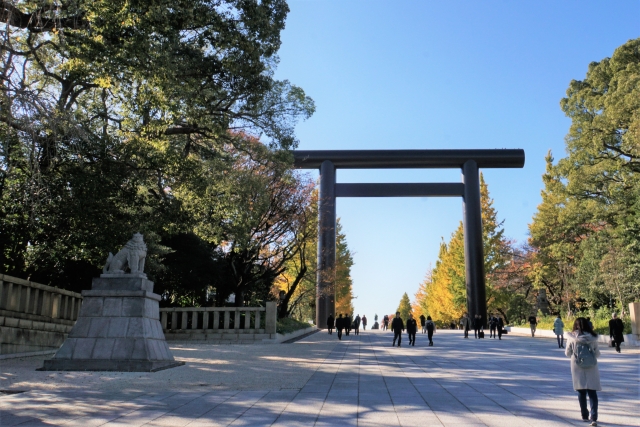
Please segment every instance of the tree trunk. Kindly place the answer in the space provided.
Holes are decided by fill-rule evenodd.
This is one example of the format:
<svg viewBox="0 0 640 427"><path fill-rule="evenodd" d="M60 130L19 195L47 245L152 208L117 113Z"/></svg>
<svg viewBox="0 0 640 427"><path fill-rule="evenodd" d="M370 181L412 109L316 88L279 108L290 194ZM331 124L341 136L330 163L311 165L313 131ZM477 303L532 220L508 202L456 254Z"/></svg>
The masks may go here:
<svg viewBox="0 0 640 427"><path fill-rule="evenodd" d="M289 307L289 303L293 295L299 284L304 277L306 273L307 269L306 265L301 268L296 277L285 296L280 303L278 310L278 318L285 318L289 316L290 312Z"/></svg>
<svg viewBox="0 0 640 427"><path fill-rule="evenodd" d="M235 294L235 299L234 306L237 307L244 307L244 291L243 287L239 288L238 288Z"/></svg>

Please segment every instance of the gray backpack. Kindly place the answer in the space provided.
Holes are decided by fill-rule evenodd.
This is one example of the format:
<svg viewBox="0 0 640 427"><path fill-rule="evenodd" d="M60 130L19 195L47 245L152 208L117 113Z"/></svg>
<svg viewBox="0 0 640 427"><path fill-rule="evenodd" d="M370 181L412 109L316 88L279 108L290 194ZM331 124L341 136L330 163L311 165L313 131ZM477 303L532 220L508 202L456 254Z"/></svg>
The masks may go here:
<svg viewBox="0 0 640 427"><path fill-rule="evenodd" d="M577 365L582 368L589 368L595 366L597 363L595 353L589 344L581 343L576 343L575 348L575 356L574 360Z"/></svg>

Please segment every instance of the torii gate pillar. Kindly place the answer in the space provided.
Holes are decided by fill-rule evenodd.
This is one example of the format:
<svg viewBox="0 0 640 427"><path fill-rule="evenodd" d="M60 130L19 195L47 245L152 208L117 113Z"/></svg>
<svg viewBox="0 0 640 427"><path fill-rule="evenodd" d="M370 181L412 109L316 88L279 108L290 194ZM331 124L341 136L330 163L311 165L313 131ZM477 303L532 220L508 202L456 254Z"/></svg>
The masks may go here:
<svg viewBox="0 0 640 427"><path fill-rule="evenodd" d="M316 325L326 328L327 319L330 314L336 317L335 308L335 275L336 253L336 197L335 193L336 171L334 164L328 160L324 160L320 167L320 182L318 206L318 242L317 249L318 253L317 268L316 309Z"/></svg>
<svg viewBox="0 0 640 427"><path fill-rule="evenodd" d="M474 160L469 160L464 163L462 170L462 176L464 185L463 206L463 221L467 300L467 307L471 320L477 314L482 316L482 325L486 325L487 315L484 263L483 244L483 235L481 209L479 172L477 164Z"/></svg>

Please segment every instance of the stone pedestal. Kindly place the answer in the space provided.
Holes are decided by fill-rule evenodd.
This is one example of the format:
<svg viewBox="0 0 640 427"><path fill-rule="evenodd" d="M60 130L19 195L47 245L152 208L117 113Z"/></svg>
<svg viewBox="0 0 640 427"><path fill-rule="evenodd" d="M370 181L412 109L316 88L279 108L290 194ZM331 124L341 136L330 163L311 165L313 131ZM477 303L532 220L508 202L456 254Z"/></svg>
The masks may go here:
<svg viewBox="0 0 640 427"><path fill-rule="evenodd" d="M536 314L538 310L544 314L545 315L551 314L550 313L550 307L546 293L546 289L542 288L541 290L540 288L537 298L537 302L536 307L537 309Z"/></svg>
<svg viewBox="0 0 640 427"><path fill-rule="evenodd" d="M151 372L183 365L185 362L176 362L167 345L159 319L159 306L160 296L152 292L154 284L143 275L121 274L103 275L99 278L94 279L91 290L82 292L83 302L77 321L68 337L52 359L45 361L42 370L51 371L106 371Z"/></svg>

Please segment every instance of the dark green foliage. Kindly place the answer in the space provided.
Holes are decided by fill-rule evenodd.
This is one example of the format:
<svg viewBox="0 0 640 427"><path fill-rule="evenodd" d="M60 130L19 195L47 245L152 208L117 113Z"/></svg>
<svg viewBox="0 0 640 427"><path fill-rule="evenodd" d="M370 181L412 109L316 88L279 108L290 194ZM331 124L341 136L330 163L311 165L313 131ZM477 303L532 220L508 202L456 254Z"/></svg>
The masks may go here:
<svg viewBox="0 0 640 427"><path fill-rule="evenodd" d="M183 233L170 236L162 240L162 244L168 248L168 253L161 257L162 267L156 276L154 291L163 297L162 305L167 306L202 306L207 305L207 290L214 286L214 278L217 277L216 264L214 257L214 248L192 233Z"/></svg>
<svg viewBox="0 0 640 427"><path fill-rule="evenodd" d="M505 320L507 324L508 323L520 322L525 320L531 315L532 309L532 305L528 302L526 297L521 294L514 294L509 303L508 308L506 312L507 319Z"/></svg>
<svg viewBox="0 0 640 427"><path fill-rule="evenodd" d="M278 183L291 190L299 183L289 170L290 156L284 150L295 146L294 124L314 113L313 101L297 86L273 78L288 6L284 0L179 1L63 0L54 4L40 1L0 1L0 18L7 23L2 41L0 72L4 77L0 94L0 271L75 290L86 289L106 259L108 251L115 252L138 231L144 234L149 250L148 273L166 293L202 303L206 287L225 287L199 275L217 269L219 277L246 278L257 274L261 278L245 285L235 281L235 287L256 286L261 299L278 269L264 265L230 276L240 258L245 266L262 250L270 251L272 242L261 241L252 234L260 225ZM288 231L294 211L288 210L268 225L283 224ZM270 150L256 142L259 135L265 136ZM253 173L261 167L273 173ZM185 274L189 283L178 283ZM232 254L221 247L232 246Z"/></svg>
<svg viewBox="0 0 640 427"><path fill-rule="evenodd" d="M590 64L584 80L571 82L566 97L561 102L562 111L573 121L566 139L568 156L559 160L556 166L550 154L547 159L543 200L530 227L534 252L531 276L536 286L546 288L551 302L559 309L568 312L586 309L593 310L608 307L609 313L613 310L626 311L628 303L640 299L640 244L640 224L639 220L640 186L640 38L629 41L617 49L611 57Z"/></svg>

